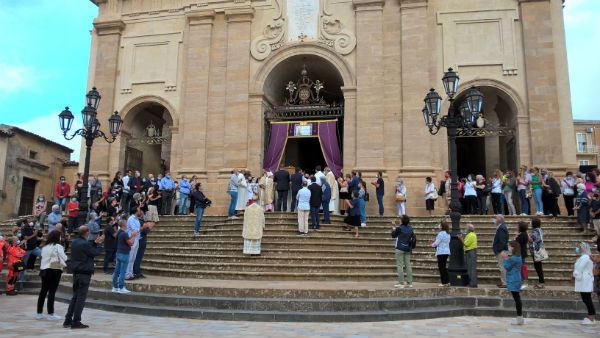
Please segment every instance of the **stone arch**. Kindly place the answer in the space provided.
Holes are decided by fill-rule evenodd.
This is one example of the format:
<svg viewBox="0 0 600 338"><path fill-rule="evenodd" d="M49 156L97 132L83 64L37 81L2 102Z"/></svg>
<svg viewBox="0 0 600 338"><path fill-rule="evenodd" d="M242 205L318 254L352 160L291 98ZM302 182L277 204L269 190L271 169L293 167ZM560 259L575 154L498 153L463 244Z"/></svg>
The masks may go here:
<svg viewBox="0 0 600 338"><path fill-rule="evenodd" d="M328 48L316 43L301 42L293 44L283 47L276 52L272 54L264 60L253 77L254 80L251 82L250 91L251 94L258 94L262 93L264 84L269 75L281 61L297 55L312 55L320 57L328 61L334 66L341 76L344 83L344 87L354 87L356 83L355 75L351 68L349 63L341 56Z"/></svg>
<svg viewBox="0 0 600 338"><path fill-rule="evenodd" d="M455 96L459 97L465 94L472 86L481 87L491 87L497 89L499 94L511 107L516 113L515 117L528 116L527 111L525 108L525 104L516 90L504 82L492 79L474 79L461 84L460 84Z"/></svg>
<svg viewBox="0 0 600 338"><path fill-rule="evenodd" d="M123 127L125 128L131 124L135 114L131 114L134 108L141 104L148 103L154 103L162 105L168 112L167 117L171 120L166 122L168 122L170 126L178 126L178 115L173 107L170 102L163 98L158 96L152 95L144 95L135 98L126 103L119 111L121 116L123 120Z"/></svg>

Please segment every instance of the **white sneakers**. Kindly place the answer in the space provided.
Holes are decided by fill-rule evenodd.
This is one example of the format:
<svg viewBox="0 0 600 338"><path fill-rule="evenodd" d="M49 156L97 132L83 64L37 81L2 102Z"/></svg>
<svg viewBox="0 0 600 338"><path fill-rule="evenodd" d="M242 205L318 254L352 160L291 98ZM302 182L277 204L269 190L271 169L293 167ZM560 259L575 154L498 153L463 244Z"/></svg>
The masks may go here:
<svg viewBox="0 0 600 338"><path fill-rule="evenodd" d="M414 286L411 284L409 284L405 282L406 283L399 283L394 285L395 288L411 288Z"/></svg>
<svg viewBox="0 0 600 338"><path fill-rule="evenodd" d="M511 322L511 325L524 325L524 321L523 316L518 316L515 320Z"/></svg>
<svg viewBox="0 0 600 338"><path fill-rule="evenodd" d="M528 284L522 284L520 288L520 290L524 290L524 289L528 288Z"/></svg>
<svg viewBox="0 0 600 338"><path fill-rule="evenodd" d="M61 320L62 318L62 317L55 314L54 314L47 316L47 320L54 321Z"/></svg>
<svg viewBox="0 0 600 338"><path fill-rule="evenodd" d="M120 289L119 289L118 293L123 294L128 294L132 292L128 290L124 287Z"/></svg>
<svg viewBox="0 0 600 338"><path fill-rule="evenodd" d="M44 315L41 313L37 313L35 317L38 321L39 320L44 319Z"/></svg>
<svg viewBox="0 0 600 338"><path fill-rule="evenodd" d="M593 325L597 322L590 320L587 316L586 319L585 317L581 323L581 325Z"/></svg>
<svg viewBox="0 0 600 338"><path fill-rule="evenodd" d="M366 223L361 223L361 227L366 227Z"/></svg>
<svg viewBox="0 0 600 338"><path fill-rule="evenodd" d="M113 293L118 293L119 291L119 289L114 287L113 287L111 291Z"/></svg>

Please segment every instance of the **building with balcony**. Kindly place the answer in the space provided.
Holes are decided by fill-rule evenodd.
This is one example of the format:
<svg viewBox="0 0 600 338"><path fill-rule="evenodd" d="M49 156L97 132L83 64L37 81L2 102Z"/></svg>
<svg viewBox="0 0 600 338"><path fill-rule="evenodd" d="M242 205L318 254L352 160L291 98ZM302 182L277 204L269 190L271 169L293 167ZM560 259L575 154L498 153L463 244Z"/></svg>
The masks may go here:
<svg viewBox="0 0 600 338"><path fill-rule="evenodd" d="M598 166L599 162L599 148L598 143L600 140L600 120L573 120L576 143L576 159L579 166Z"/></svg>

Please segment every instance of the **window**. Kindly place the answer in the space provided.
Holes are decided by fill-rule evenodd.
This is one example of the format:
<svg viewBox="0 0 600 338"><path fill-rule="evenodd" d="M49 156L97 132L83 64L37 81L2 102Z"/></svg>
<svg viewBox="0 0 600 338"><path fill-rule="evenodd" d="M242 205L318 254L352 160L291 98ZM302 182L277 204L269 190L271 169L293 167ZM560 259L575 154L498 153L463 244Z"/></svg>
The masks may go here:
<svg viewBox="0 0 600 338"><path fill-rule="evenodd" d="M588 142L588 138L586 133L577 133L577 151L580 152L586 152L587 150Z"/></svg>
<svg viewBox="0 0 600 338"><path fill-rule="evenodd" d="M579 165L581 166L585 166L589 165L589 160L579 160Z"/></svg>
<svg viewBox="0 0 600 338"><path fill-rule="evenodd" d="M38 152L31 150L29 152L29 159L37 159Z"/></svg>

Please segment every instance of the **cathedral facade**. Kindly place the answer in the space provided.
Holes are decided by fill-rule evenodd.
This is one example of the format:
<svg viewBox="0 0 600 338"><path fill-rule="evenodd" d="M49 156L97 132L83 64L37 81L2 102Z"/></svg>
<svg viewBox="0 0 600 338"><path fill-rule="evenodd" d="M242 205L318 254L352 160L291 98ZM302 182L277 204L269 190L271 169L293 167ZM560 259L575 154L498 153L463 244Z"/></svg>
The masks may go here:
<svg viewBox="0 0 600 338"><path fill-rule="evenodd" d="M394 185L398 177L404 178L408 191L407 214L424 214L424 177L432 176L437 186L448 166L448 147L445 129L432 137L423 121L424 97L432 86L445 98L441 77L450 66L461 76L455 102L463 101L470 86L476 86L484 95L482 115L488 125L504 132L486 136L464 135L457 140L459 175L492 173L495 169L515 169L522 165L545 167L560 173L576 166L563 19L563 0L92 0L100 9L93 28L88 87L96 86L102 97L98 111L100 121L106 121L113 111L119 111L125 123L115 144L94 143L90 170L109 182L116 171L132 169L155 174L170 171L174 177L197 175L205 185L205 193L215 202L211 212L223 213L228 204L226 190L232 168L248 168L254 175L284 167L301 167L311 173L316 165L330 166L337 175L359 169L368 183L381 171L386 182L386 215L395 213ZM376 203L370 202L367 210L375 213ZM448 100L443 101L442 113L448 110Z"/></svg>

